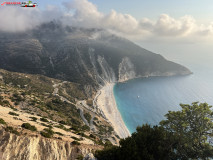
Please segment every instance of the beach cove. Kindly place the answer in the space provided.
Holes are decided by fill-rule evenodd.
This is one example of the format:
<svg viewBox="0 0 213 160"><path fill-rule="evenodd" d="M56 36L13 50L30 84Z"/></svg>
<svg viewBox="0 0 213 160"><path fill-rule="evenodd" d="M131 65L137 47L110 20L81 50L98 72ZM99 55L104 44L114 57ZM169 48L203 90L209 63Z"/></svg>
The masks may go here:
<svg viewBox="0 0 213 160"><path fill-rule="evenodd" d="M118 134L120 138L125 138L131 135L130 134L130 133L126 126L118 109L116 103L114 96L113 89L115 84L113 83L108 83L98 91L97 96L97 102L96 102L98 107L104 114L106 118L112 125L112 126L117 134Z"/></svg>

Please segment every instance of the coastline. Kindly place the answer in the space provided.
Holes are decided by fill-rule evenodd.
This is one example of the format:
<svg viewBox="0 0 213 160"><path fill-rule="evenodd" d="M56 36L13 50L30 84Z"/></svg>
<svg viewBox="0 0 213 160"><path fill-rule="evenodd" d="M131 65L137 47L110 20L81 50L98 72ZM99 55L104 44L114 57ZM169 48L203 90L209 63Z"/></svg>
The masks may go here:
<svg viewBox="0 0 213 160"><path fill-rule="evenodd" d="M126 126L118 109L116 103L113 91L114 83L107 83L104 87L100 89L100 91L96 94L98 94L96 104L97 102L97 107L102 111L107 119L112 125L112 126L117 134L118 134L120 138L125 138L131 135L130 134L130 133Z"/></svg>

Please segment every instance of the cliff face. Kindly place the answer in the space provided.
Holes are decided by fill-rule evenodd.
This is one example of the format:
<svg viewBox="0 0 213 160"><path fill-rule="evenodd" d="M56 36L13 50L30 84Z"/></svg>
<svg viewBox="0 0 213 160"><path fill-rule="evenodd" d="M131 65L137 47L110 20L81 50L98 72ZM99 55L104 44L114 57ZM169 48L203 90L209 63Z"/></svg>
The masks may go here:
<svg viewBox="0 0 213 160"><path fill-rule="evenodd" d="M191 72L186 68L178 64L166 60L166 59L159 55L146 50L127 40L111 34L105 31L94 29L84 29L68 27L64 27L56 23L52 22L41 25L41 26L27 33L0 33L0 68L12 71L36 74L41 74L50 77L69 81L78 83L84 86L86 92L90 97L100 86L102 86L107 82L124 81L136 77L154 75L175 75L190 74Z"/></svg>
<svg viewBox="0 0 213 160"><path fill-rule="evenodd" d="M102 149L100 147L85 145L75 146L70 143L62 141L51 139L41 138L43 137L37 136L32 137L26 135L18 136L4 131L4 130L1 126L0 131L0 159L3 160L72 160L76 159L80 156L83 155L83 157L92 157L91 153L98 149Z"/></svg>
<svg viewBox="0 0 213 160"><path fill-rule="evenodd" d="M134 65L128 57L124 57L126 58L123 58L121 63L119 65L119 77L118 81L120 82L135 78L136 76Z"/></svg>

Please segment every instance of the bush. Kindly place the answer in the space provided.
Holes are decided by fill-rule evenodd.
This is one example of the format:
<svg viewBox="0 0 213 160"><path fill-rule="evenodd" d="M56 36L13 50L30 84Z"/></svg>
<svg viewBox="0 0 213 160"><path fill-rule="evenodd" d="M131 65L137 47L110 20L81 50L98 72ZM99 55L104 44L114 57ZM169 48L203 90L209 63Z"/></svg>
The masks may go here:
<svg viewBox="0 0 213 160"><path fill-rule="evenodd" d="M40 121L45 122L50 122L45 118L40 118Z"/></svg>
<svg viewBox="0 0 213 160"><path fill-rule="evenodd" d="M85 118L88 122L89 123L92 117L91 116L89 113L85 113L84 116Z"/></svg>
<svg viewBox="0 0 213 160"><path fill-rule="evenodd" d="M88 136L94 139L97 139L95 138L97 137L92 134L91 134Z"/></svg>
<svg viewBox="0 0 213 160"><path fill-rule="evenodd" d="M57 134L61 136L63 136L63 134L59 132L55 132L55 134Z"/></svg>
<svg viewBox="0 0 213 160"><path fill-rule="evenodd" d="M32 119L32 121L35 121L36 123L37 119L36 117L28 117Z"/></svg>
<svg viewBox="0 0 213 160"><path fill-rule="evenodd" d="M49 128L45 128L44 130L40 132L41 135L46 138L52 138L53 134L54 136L54 131L53 130Z"/></svg>
<svg viewBox="0 0 213 160"><path fill-rule="evenodd" d="M84 156L82 155L78 155L77 160L83 160L84 158Z"/></svg>
<svg viewBox="0 0 213 160"><path fill-rule="evenodd" d="M71 141L71 144L75 145L79 145L81 144L77 141L73 141L72 143Z"/></svg>
<svg viewBox="0 0 213 160"><path fill-rule="evenodd" d="M14 112L9 112L8 114L15 116L19 116L20 115Z"/></svg>
<svg viewBox="0 0 213 160"><path fill-rule="evenodd" d="M34 126L28 123L23 123L21 127L32 131L37 131L37 128Z"/></svg>
<svg viewBox="0 0 213 160"><path fill-rule="evenodd" d="M83 127L82 125L82 130L85 131L89 131L90 129L90 127L86 125L84 125Z"/></svg>
<svg viewBox="0 0 213 160"><path fill-rule="evenodd" d="M66 125L67 123L66 122L62 120L63 121L59 121L60 124Z"/></svg>
<svg viewBox="0 0 213 160"><path fill-rule="evenodd" d="M0 119L0 124L4 124L5 126L6 122L1 118Z"/></svg>
<svg viewBox="0 0 213 160"><path fill-rule="evenodd" d="M80 139L76 137L72 136L71 137L71 138L77 141L80 141Z"/></svg>
<svg viewBox="0 0 213 160"><path fill-rule="evenodd" d="M5 128L5 131L12 133L16 135L20 135L20 134L17 130L10 126L9 126Z"/></svg>

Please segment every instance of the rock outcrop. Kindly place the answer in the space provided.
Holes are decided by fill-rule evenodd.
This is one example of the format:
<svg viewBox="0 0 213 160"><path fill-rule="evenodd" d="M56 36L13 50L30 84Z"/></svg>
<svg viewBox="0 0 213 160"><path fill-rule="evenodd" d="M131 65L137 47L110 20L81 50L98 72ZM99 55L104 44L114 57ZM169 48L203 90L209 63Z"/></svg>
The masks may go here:
<svg viewBox="0 0 213 160"><path fill-rule="evenodd" d="M44 138L40 136L33 136L23 135L19 136L6 132L5 131L1 126L0 128L0 159L3 160L74 160L81 156L86 157L86 159L90 158L90 160L91 160L92 154L95 150L101 149L100 147L91 145L79 145L81 146L72 145L71 143L58 140L54 139L50 139Z"/></svg>

